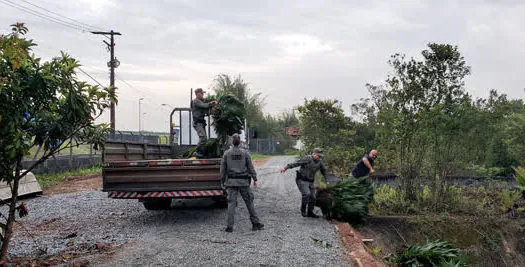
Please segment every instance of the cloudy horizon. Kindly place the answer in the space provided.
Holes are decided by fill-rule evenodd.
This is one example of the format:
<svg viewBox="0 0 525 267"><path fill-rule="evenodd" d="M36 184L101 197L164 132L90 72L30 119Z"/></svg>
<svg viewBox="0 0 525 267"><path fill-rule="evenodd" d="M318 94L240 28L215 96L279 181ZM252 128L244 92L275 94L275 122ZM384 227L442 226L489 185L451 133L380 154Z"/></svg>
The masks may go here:
<svg viewBox="0 0 525 267"><path fill-rule="evenodd" d="M342 101L345 110L349 111L350 105L368 96L365 83L381 84L390 70L387 61L393 53L402 53L417 58L430 42L456 44L473 72L466 80L467 91L476 97L487 97L489 90L496 89L512 98L524 98L525 76L521 72L524 68L525 46L525 1L405 1L398 3L383 1L337 1L329 3L318 1L194 1L187 0L158 2L103 0L59 1L45 0L26 0L22 1L0 0L0 28L2 33L9 33L11 23L24 22L29 28L29 35L39 46L34 50L37 56L48 59L63 50L79 60L85 70L103 84L109 84L109 73L106 65L109 57L101 36L69 28L20 10L20 6L48 14L33 5L38 5L56 13L99 28L121 32L123 36L116 36L115 54L121 65L116 70L116 85L119 90L119 102L116 115L117 130L138 130L138 99L143 97L144 126L147 131L168 131L169 109L161 104L185 107L189 105L190 88L209 88L217 74L241 75L254 91L261 92L266 98L265 111L272 114L283 112L303 103L305 98L335 98ZM108 121L110 116L106 113L102 120ZM79 74L84 79L93 83L89 78Z"/></svg>

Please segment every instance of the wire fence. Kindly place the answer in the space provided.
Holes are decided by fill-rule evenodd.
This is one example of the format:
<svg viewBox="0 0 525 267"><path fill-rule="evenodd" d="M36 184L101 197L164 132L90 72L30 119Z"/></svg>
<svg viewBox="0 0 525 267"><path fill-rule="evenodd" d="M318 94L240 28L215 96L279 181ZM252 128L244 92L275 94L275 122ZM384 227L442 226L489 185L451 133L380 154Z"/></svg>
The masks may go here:
<svg viewBox="0 0 525 267"><path fill-rule="evenodd" d="M249 146L249 150L251 153L264 154L275 154L277 149L277 141L273 138L268 138L266 139L254 139L250 140Z"/></svg>
<svg viewBox="0 0 525 267"><path fill-rule="evenodd" d="M58 173L62 172L95 167L102 166L102 151L98 151L93 148L93 145L86 144L84 145L73 146L65 149L59 152L32 170L33 174L41 174ZM152 133L144 133L120 131L116 131L116 133L107 135L107 141L131 142L138 143L161 144L169 144L169 134L160 133L156 134ZM26 169L31 167L45 152L43 148L33 148L25 158L22 165ZM75 141L71 140L74 145ZM68 145L69 141L68 143L62 145Z"/></svg>

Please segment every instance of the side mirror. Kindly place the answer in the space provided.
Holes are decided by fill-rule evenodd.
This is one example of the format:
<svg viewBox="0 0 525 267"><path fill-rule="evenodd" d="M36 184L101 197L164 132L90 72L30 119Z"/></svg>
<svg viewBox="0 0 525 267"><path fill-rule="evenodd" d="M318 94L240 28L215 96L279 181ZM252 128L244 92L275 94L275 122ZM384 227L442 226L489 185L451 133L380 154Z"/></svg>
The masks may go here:
<svg viewBox="0 0 525 267"><path fill-rule="evenodd" d="M251 131L251 138L253 139L257 139L258 137L258 132L256 128L252 128Z"/></svg>

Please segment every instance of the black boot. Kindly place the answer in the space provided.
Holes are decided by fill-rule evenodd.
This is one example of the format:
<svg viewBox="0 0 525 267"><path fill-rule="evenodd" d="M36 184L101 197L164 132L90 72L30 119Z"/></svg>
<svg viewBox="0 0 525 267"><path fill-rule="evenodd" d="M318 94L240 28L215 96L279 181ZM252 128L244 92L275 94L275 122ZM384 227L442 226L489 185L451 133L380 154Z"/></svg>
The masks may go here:
<svg viewBox="0 0 525 267"><path fill-rule="evenodd" d="M307 217L306 206L306 204L302 204L301 207L300 212L301 210L301 214L303 217Z"/></svg>
<svg viewBox="0 0 525 267"><path fill-rule="evenodd" d="M257 224L253 224L252 229L254 231L258 230L262 230L264 228L264 224L260 223L255 223Z"/></svg>
<svg viewBox="0 0 525 267"><path fill-rule="evenodd" d="M227 227L225 230L225 231L230 233L233 232L233 227Z"/></svg>
<svg viewBox="0 0 525 267"><path fill-rule="evenodd" d="M313 212L314 211L310 211L307 213L307 217L315 218L319 218L320 217Z"/></svg>
<svg viewBox="0 0 525 267"><path fill-rule="evenodd" d="M309 203L308 208L307 217L314 218L318 218L320 217L313 212L314 208L314 204L313 203Z"/></svg>

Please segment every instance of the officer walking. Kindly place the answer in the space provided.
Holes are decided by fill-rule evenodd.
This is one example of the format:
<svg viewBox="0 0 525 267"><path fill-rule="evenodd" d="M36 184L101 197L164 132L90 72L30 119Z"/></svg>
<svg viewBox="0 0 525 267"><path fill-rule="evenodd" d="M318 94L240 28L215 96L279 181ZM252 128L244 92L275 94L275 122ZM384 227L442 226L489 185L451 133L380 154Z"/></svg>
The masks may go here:
<svg viewBox="0 0 525 267"><path fill-rule="evenodd" d="M302 195L301 206L300 210L303 217L309 217L316 218L320 217L313 212L315 206L316 198L314 187L314 181L317 171L320 171L326 182L326 170L322 161L323 153L322 149L316 148L311 155L306 156L293 163L287 165L281 169L281 173L287 172L286 170L297 167L301 167L297 172L296 183L301 194Z"/></svg>
<svg viewBox="0 0 525 267"><path fill-rule="evenodd" d="M257 188L257 179L255 170L249 153L245 150L239 147L241 139L239 135L235 134L232 138L233 147L226 151L223 156L220 169L221 183L226 188L228 197L228 215L226 232L232 232L234 223L235 211L237 204L238 195L240 194L246 205L250 215L250 219L252 223L252 230L261 230L265 227L260 221L255 211L253 200L255 199L252 191L250 188L251 180L253 179L255 188Z"/></svg>
<svg viewBox="0 0 525 267"><path fill-rule="evenodd" d="M198 145L196 151L196 157L203 157L203 147L207 141L206 126L206 122L205 117L209 112L210 106L217 104L217 101L205 102L204 95L205 91L201 88L198 88L194 91L196 96L193 100L191 104L192 115L193 119L193 126L199 136L199 140Z"/></svg>
<svg viewBox="0 0 525 267"><path fill-rule="evenodd" d="M376 149L372 150L367 154L363 156L363 157L358 163L352 170L351 173L354 178L358 178L373 174L376 172L373 168L374 162L377 157L378 153Z"/></svg>

